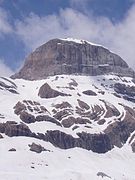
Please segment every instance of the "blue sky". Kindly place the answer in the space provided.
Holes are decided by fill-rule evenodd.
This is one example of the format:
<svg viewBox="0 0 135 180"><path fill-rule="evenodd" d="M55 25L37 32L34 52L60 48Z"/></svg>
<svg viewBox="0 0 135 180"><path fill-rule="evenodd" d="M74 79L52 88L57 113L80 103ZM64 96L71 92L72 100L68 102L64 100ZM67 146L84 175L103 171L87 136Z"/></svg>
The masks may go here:
<svg viewBox="0 0 135 180"><path fill-rule="evenodd" d="M6 75L10 74L14 71L17 71L18 69L23 63L26 56L37 47L52 38L62 37L71 37L80 39L85 39L105 46L122 56L129 64L131 66L135 69L135 63L134 59L135 55L134 49L135 43L135 0L0 0L0 75Z"/></svg>

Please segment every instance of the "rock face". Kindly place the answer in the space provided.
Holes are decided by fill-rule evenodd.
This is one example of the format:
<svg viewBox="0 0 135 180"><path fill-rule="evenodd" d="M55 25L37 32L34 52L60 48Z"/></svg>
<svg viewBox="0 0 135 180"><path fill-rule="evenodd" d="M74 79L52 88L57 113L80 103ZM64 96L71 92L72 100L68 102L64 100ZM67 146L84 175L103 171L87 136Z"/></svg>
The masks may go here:
<svg viewBox="0 0 135 180"><path fill-rule="evenodd" d="M111 142L114 146L121 147L122 147L124 143L125 144L127 140L130 136L131 134L135 129L135 111L132 109L126 106L124 106L126 113L124 118L123 121L120 121L120 120L111 124L106 128L104 132L109 138Z"/></svg>
<svg viewBox="0 0 135 180"><path fill-rule="evenodd" d="M17 136L26 136L31 137L33 136L32 133L28 127L29 126L27 126L24 124L17 124L16 122L12 121L8 121L5 123L0 123L0 131L1 133L5 133L6 135L10 137Z"/></svg>
<svg viewBox="0 0 135 180"><path fill-rule="evenodd" d="M34 106L36 103L37 105L37 102L27 101L26 100L22 102L19 101L14 107L14 113L20 117L20 118L23 122L28 124L38 122L45 121L53 123L59 126L61 126L61 124L54 118L44 113L48 112L47 111L47 110L44 106L40 106L40 105L39 103L38 105L39 107ZM28 105L31 104L32 104L34 108L34 109L36 112L40 112L38 113L41 115L37 115L36 117L30 113L31 111L33 114L33 110L31 106ZM26 110L27 110L28 107L30 111L29 114ZM40 113L44 114L42 116ZM26 105L27 102L27 107ZM41 110L42 108L42 112ZM40 107L40 110L39 108Z"/></svg>
<svg viewBox="0 0 135 180"><path fill-rule="evenodd" d="M14 94L18 94L17 89L17 87L15 83L8 79L4 77L0 77L0 90L2 90L9 91L9 92ZM4 83L3 81L4 79Z"/></svg>
<svg viewBox="0 0 135 180"><path fill-rule="evenodd" d="M125 95L127 95L133 97L135 96L135 86L127 86L124 84L116 83L114 86L114 90L118 93Z"/></svg>
<svg viewBox="0 0 135 180"><path fill-rule="evenodd" d="M95 45L92 44L86 41L80 41L79 43L72 40L53 39L44 44L35 50L34 52L30 54L26 60L24 65L20 71L11 77L14 78L21 78L29 80L35 80L42 79L46 77L51 75L62 74L77 74L98 75L112 72L121 75L133 76L134 74L133 70L129 68L125 61L122 58L115 54L111 52L107 49L101 46Z"/></svg>
<svg viewBox="0 0 135 180"><path fill-rule="evenodd" d="M117 92L119 96L119 94L123 95L123 97L124 99L132 102L135 103L135 86L127 86L124 84L123 84L118 83L114 84L114 89L116 92L116 94Z"/></svg>
<svg viewBox="0 0 135 180"><path fill-rule="evenodd" d="M105 134L89 134L84 132L80 133L78 133L79 138L75 138L72 136L68 134L66 134L57 130L53 131L47 131L43 139L50 142L55 146L63 149L67 149L76 147L80 147L88 150L92 150L94 152L100 153L104 153L112 149L113 146L112 146L110 141L107 135ZM41 138L42 140L42 137Z"/></svg>

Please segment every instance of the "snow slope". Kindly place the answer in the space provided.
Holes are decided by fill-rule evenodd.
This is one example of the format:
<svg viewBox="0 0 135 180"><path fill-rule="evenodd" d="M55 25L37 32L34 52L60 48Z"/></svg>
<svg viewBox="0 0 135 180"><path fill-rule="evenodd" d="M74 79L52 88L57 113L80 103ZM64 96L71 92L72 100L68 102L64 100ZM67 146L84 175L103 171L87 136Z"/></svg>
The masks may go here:
<svg viewBox="0 0 135 180"><path fill-rule="evenodd" d="M6 137L6 138L1 140L1 145L0 156L1 160L0 167L0 179L5 180L37 180L85 180L89 179L96 180L105 179L109 180L110 178L98 176L97 175L98 172L103 172L114 180L135 180L135 169L134 165L135 157L128 145L126 145L121 149L116 148L110 152L101 155L93 152L77 148L74 149L62 150L58 148L54 148L51 144L33 139L19 137L11 138ZM41 154L37 154L33 152L29 151L28 144L32 143L30 142L34 142L42 144L46 148L51 149L51 152L42 152ZM11 152L7 151L12 147L16 148L17 152Z"/></svg>
<svg viewBox="0 0 135 180"><path fill-rule="evenodd" d="M4 123L8 121L15 121L20 124L22 121L19 116L14 113L14 108L17 103L29 100L37 102L46 108L50 116L54 116L54 110L61 111L55 108L56 105L66 101L72 106L72 114L75 118L80 117L76 110L78 103L78 99L89 105L90 109L84 112L92 111L94 106L98 105L104 108L105 112L101 114L100 119L105 119L105 124L98 124L98 121L91 121L91 124L78 124L78 128L73 130L74 125L68 128L61 126L57 126L56 124L49 122L36 122L28 124L27 125L33 133L44 133L48 130L58 130L74 137L78 137L77 132L96 133L101 133L106 129L108 125L118 120L120 116L123 120L125 115L125 110L121 103L132 108L134 107L134 103L113 95L115 92L113 87L115 83L121 83L130 86L134 86L131 77L119 77L110 73L110 75L96 76L88 76L62 75L50 77L46 79L38 81L28 81L20 79L13 80L9 78L4 79L0 77L0 82L6 83L7 87L0 86L0 123ZM29 180L33 179L44 180L98 180L102 179L125 180L135 180L135 168L134 164L135 160L135 156L128 141L122 148L115 147L110 151L104 154L100 154L80 148L75 148L63 150L54 146L48 142L30 137L9 137L3 133L0 133L4 138L0 139L0 180ZM72 96L60 96L48 99L40 98L38 94L40 87L47 82L51 87L51 88L63 93L69 94ZM109 107L116 107L120 113L120 115L116 117L105 117L106 112L107 110L104 101L108 104ZM51 152L44 151L39 154L30 150L29 146L32 142L39 144ZM87 96L82 92L87 90L91 90L97 94L96 96ZM39 114L35 111L31 112L28 108L26 112L30 113L36 117ZM18 93L12 93L9 89L14 89ZM16 151L10 151L8 150L15 147ZM102 177L102 173L104 173L105 177ZM62 120L66 119L64 116Z"/></svg>

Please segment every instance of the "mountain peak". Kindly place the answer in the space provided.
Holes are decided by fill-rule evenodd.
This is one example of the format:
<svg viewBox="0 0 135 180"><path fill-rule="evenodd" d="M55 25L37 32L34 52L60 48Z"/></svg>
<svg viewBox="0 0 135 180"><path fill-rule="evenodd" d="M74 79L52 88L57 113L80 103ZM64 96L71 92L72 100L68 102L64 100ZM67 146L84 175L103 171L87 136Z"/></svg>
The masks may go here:
<svg viewBox="0 0 135 180"><path fill-rule="evenodd" d="M43 79L51 75L70 74L95 75L99 75L111 73L119 74L120 75L133 76L134 74L133 70L129 68L126 62L119 56L111 52L106 48L100 45L97 45L84 40L79 40L71 38L66 38L68 39L53 39L42 45L33 52L26 58L25 63L21 70L19 72L12 76L12 78L21 78L30 80L34 80Z"/></svg>
<svg viewBox="0 0 135 180"><path fill-rule="evenodd" d="M73 38L68 37L70 38L61 38L59 39L65 41L74 42L80 44L86 44L87 43L94 46L100 46L105 47L99 44L96 44L86 40Z"/></svg>

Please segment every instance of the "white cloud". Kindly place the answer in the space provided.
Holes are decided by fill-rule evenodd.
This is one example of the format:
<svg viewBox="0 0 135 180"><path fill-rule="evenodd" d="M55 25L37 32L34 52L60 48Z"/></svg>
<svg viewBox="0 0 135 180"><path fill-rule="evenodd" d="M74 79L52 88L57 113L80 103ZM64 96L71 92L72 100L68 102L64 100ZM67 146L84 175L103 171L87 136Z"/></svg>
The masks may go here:
<svg viewBox="0 0 135 180"><path fill-rule="evenodd" d="M13 74L13 71L6 65L5 64L3 60L0 60L0 76L4 76L8 77Z"/></svg>
<svg viewBox="0 0 135 180"><path fill-rule="evenodd" d="M32 14L28 17L21 21L16 22L16 34L20 37L27 47L33 49L44 43L48 40L52 38L62 37L69 37L85 39L96 43L100 43L108 47L115 52L122 56L131 66L135 68L135 59L134 61L135 53L135 48L134 50L135 44L135 5L129 11L125 18L122 22L116 24L112 24L110 20L104 17L100 17L96 18L92 16L87 16L87 15L72 9L68 9L60 10L59 14L55 14L48 16L40 17L36 14Z"/></svg>
<svg viewBox="0 0 135 180"><path fill-rule="evenodd" d="M29 17L25 18L23 22L19 20L16 24L16 32L20 37L27 47L34 48L35 48L48 40L52 38L63 37L69 37L81 38L90 40L94 41L100 34L99 33L103 26L109 22L106 18L102 18L103 23L99 20L95 23L93 19L94 18L90 18L83 14L79 12L72 9L67 9L65 10L61 10L59 14L60 15L53 15L42 17L37 16L39 15L31 14ZM96 24L100 23L100 25L99 26Z"/></svg>
<svg viewBox="0 0 135 180"><path fill-rule="evenodd" d="M5 34L7 34L13 32L12 29L12 27L8 21L8 15L6 11L1 8L0 9L0 37L1 37ZM9 76L14 73L12 71L7 65L5 65L4 61L0 59L0 76ZM0 1L1 4L3 2L1 1Z"/></svg>
<svg viewBox="0 0 135 180"><path fill-rule="evenodd" d="M8 33L11 33L12 31L12 27L8 21L8 15L6 11L4 9L0 8L0 35Z"/></svg>

